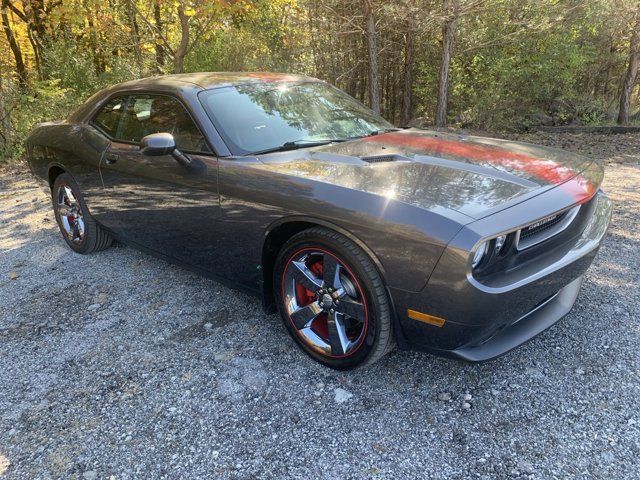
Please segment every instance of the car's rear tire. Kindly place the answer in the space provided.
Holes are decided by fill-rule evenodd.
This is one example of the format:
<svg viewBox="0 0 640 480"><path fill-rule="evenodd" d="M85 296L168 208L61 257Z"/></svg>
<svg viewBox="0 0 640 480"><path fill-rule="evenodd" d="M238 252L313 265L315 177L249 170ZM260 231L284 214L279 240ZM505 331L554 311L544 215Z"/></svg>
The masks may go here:
<svg viewBox="0 0 640 480"><path fill-rule="evenodd" d="M382 357L394 347L390 304L383 281L374 263L364 251L349 239L340 234L322 227L315 227L300 232L289 239L278 254L274 271L275 300L286 327L299 346L315 360L331 368L345 370L373 363Z"/></svg>
<svg viewBox="0 0 640 480"><path fill-rule="evenodd" d="M78 253L85 254L91 253L108 248L112 243L112 238L91 216L78 185L69 174L63 173L56 177L51 190L53 208L56 221L65 240L71 249Z"/></svg>

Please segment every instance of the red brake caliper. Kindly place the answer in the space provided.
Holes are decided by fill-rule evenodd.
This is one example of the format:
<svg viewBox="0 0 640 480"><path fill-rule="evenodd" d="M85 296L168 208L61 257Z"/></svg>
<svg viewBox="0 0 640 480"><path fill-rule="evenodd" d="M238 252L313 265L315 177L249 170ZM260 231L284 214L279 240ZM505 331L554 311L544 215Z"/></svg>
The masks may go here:
<svg viewBox="0 0 640 480"><path fill-rule="evenodd" d="M316 301L316 293L306 288L300 284L296 283L296 299L299 306L306 306ZM314 331L325 340L327 340L329 335L328 336L327 314L323 312L313 321L311 326ZM318 278L323 278L323 265L322 260L318 259L309 264L308 267Z"/></svg>

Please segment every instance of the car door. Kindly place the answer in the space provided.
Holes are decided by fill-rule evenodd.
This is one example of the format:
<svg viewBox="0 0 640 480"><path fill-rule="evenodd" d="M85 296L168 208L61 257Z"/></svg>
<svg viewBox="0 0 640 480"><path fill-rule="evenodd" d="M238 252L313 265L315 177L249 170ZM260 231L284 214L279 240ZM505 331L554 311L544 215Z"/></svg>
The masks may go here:
<svg viewBox="0 0 640 480"><path fill-rule="evenodd" d="M162 94L136 94L128 95L116 129L111 134L111 143L99 165L104 188L101 204L107 212L103 223L120 238L179 261L208 270L214 269L216 227L220 212L218 192L218 161L201 132L185 107L177 98ZM171 133L175 139L177 147L192 160L188 166L178 163L172 155L156 156L143 156L138 145L143 136L160 132Z"/></svg>

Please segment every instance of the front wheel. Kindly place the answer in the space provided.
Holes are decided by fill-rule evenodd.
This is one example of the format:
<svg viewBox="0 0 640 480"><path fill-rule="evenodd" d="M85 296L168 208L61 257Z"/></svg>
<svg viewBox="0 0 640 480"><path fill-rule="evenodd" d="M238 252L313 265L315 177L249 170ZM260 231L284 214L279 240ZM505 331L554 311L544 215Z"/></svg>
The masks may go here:
<svg viewBox="0 0 640 480"><path fill-rule="evenodd" d="M393 348L393 336L389 301L383 282L374 264L361 248L344 236L324 228L316 227L296 234L283 247L276 262L274 281L277 305L287 329L302 349L317 361L332 368L344 370L375 362Z"/></svg>

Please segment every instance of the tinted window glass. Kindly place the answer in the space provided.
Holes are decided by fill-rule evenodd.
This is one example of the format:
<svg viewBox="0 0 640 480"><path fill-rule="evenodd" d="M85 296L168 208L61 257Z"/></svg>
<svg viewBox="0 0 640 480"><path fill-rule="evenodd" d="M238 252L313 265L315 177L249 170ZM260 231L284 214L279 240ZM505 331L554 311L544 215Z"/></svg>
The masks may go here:
<svg viewBox="0 0 640 480"><path fill-rule="evenodd" d="M102 109L94 119L93 122L95 124L106 133L112 137L116 136L118 125L125 109L126 101L127 97L115 97L108 102Z"/></svg>
<svg viewBox="0 0 640 480"><path fill-rule="evenodd" d="M214 89L202 93L200 97L207 112L226 142L235 153L242 154L271 148L293 141L317 141L331 139L335 140L363 136L376 131L392 128L391 124L350 96L334 87L322 82L278 82L274 83L246 84Z"/></svg>
<svg viewBox="0 0 640 480"><path fill-rule="evenodd" d="M165 96L140 95L131 97L118 135L119 139L135 142L139 142L146 135L163 132L170 133L174 136L177 147L182 150L208 152L210 151L203 136L181 103L173 98Z"/></svg>
<svg viewBox="0 0 640 480"><path fill-rule="evenodd" d="M99 123L100 127L116 139L131 142L138 142L146 135L163 132L170 133L174 136L178 148L186 151L211 152L203 136L181 103L175 99L167 96L145 95L133 95L128 98L126 105L124 101L119 109L119 119L121 119L119 126L108 129ZM96 124L103 113L102 112L96 119ZM107 110L108 104L103 111Z"/></svg>

